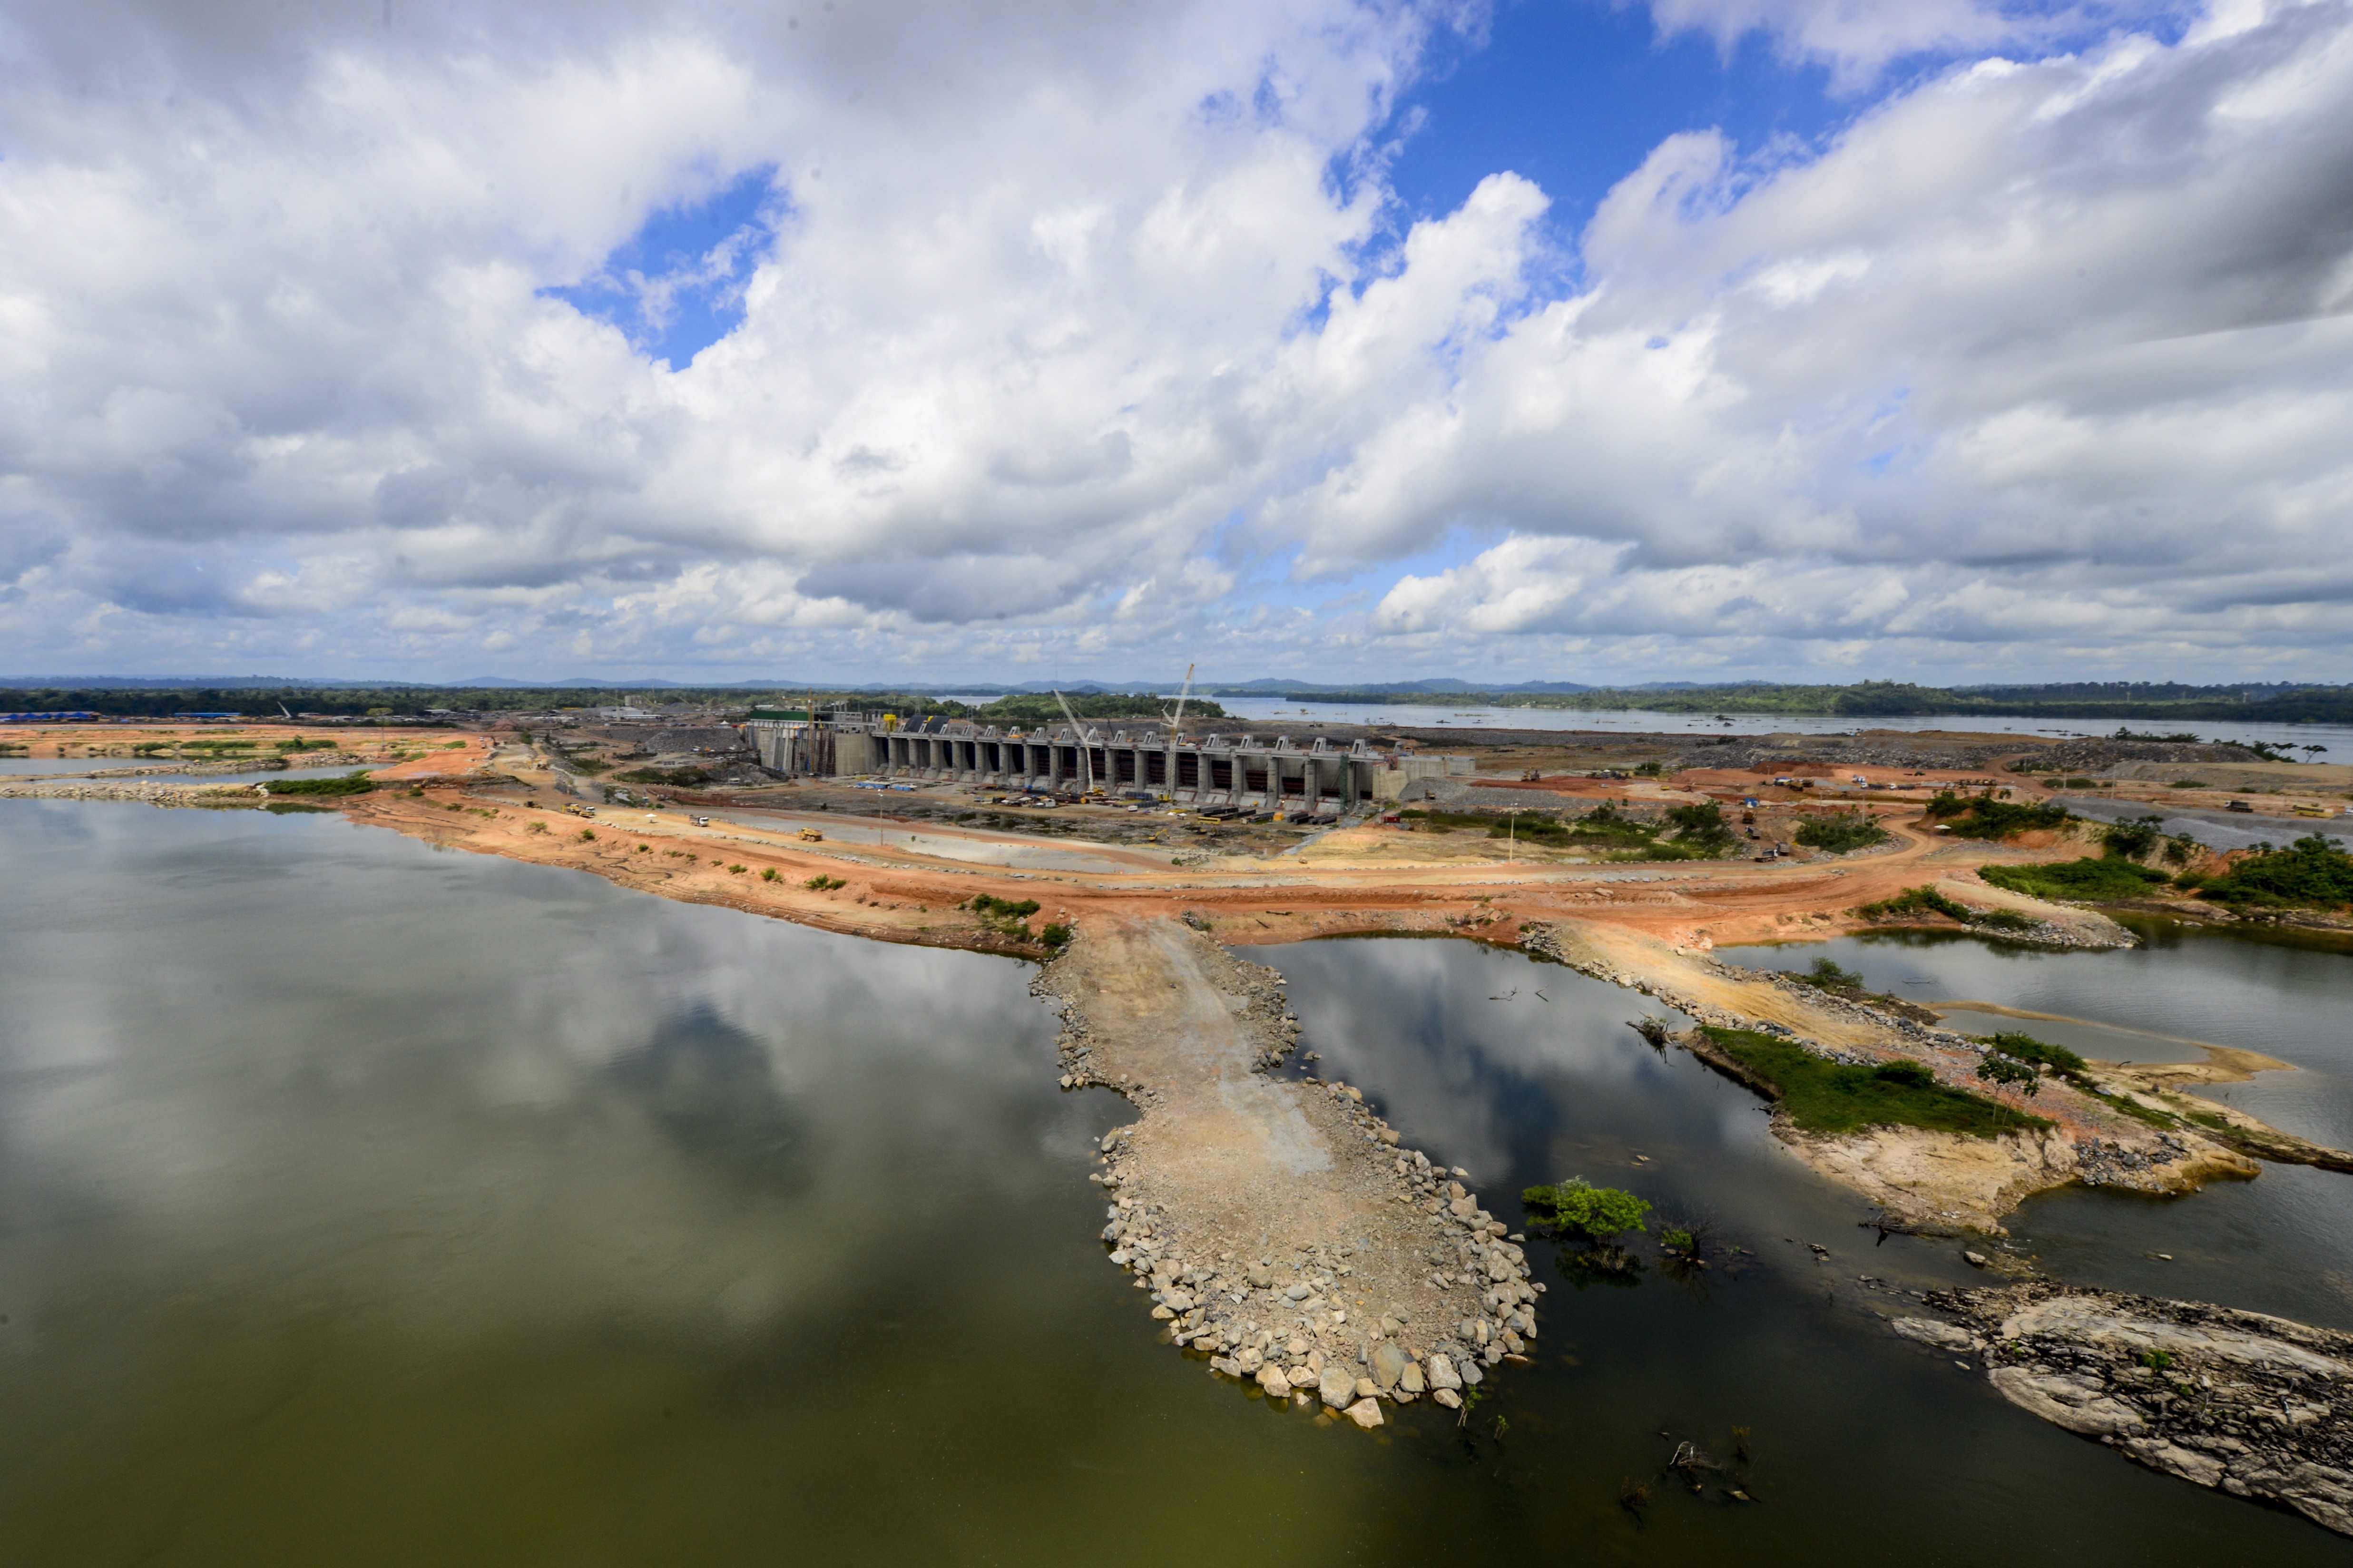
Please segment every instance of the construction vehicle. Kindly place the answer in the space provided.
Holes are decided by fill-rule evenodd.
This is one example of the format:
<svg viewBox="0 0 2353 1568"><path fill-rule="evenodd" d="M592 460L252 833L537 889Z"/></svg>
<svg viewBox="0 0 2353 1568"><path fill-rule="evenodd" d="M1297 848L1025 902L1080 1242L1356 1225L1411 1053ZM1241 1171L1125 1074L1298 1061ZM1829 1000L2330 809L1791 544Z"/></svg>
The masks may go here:
<svg viewBox="0 0 2353 1568"><path fill-rule="evenodd" d="M797 837L800 840L807 842L821 842L825 837L822 832L812 827L803 827L798 832Z"/></svg>

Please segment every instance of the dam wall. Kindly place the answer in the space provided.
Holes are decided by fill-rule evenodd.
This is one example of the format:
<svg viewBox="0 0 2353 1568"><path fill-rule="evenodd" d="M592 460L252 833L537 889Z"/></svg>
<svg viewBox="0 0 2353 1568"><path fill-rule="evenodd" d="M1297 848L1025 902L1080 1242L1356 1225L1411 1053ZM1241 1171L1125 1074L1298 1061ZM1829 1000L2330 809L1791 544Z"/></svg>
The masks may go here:
<svg viewBox="0 0 2353 1568"><path fill-rule="evenodd" d="M1086 793L1255 811L1340 816L1392 799L1412 780L1472 771L1469 758L1409 755L1380 751L1362 740L1345 743L1225 734L1182 736L1160 728L1046 727L1027 731L936 719L911 728L880 714L754 721L744 731L765 768L786 774L961 782L1025 793L1066 795Z"/></svg>

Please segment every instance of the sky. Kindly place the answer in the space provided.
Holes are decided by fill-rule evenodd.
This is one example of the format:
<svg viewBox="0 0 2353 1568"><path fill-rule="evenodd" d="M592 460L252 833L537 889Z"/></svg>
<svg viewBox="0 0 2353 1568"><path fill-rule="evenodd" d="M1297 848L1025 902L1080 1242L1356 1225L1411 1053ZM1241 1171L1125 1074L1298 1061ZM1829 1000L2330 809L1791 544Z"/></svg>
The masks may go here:
<svg viewBox="0 0 2353 1568"><path fill-rule="evenodd" d="M635 0L37 0L0 11L0 673L863 680L1249 679L2353 680L2353 0L891 0L648 5Z"/></svg>

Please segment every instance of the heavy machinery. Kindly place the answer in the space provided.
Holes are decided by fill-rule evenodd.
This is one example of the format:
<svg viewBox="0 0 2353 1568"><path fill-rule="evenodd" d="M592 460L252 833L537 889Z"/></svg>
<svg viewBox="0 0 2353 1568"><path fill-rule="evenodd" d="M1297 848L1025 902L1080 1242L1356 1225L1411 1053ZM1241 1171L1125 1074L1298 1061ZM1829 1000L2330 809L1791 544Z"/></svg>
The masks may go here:
<svg viewBox="0 0 2353 1568"><path fill-rule="evenodd" d="M1091 764L1091 749L1088 744L1084 729L1061 693L1057 689L1053 694L1072 728L1078 745L1082 774L1082 796L1092 796L1094 792Z"/></svg>
<svg viewBox="0 0 2353 1568"><path fill-rule="evenodd" d="M1181 742L1183 737L1182 724L1184 710L1189 698L1190 687L1193 681L1196 666L1189 664L1182 685L1175 710L1170 721L1170 738L1176 742Z"/></svg>

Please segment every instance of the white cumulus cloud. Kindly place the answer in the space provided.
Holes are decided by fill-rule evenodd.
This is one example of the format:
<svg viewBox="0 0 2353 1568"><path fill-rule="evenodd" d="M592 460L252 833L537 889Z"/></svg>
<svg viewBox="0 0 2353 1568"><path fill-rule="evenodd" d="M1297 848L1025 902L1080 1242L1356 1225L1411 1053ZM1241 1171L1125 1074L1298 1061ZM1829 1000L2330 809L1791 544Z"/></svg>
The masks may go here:
<svg viewBox="0 0 2353 1568"><path fill-rule="evenodd" d="M1504 668L1536 674L1894 656L1925 668L2000 658L2162 658L2169 668L2296 662L2345 643L2353 395L2353 16L2342 0L2217 7L2178 38L2129 31L2130 14L1656 0L1662 29L1768 35L1853 83L1921 53L1966 56L1884 93L1824 146L1742 148L1702 125L1662 142L1565 245L1536 184L1498 167L1455 210L1399 230L1385 181L1400 100L1433 36L1482 21L1469 0L1203 0L1156 7L1028 4L461 7L398 0L388 13L96 0L0 20L0 654L16 670L262 668L360 673L1124 673L1199 659L1232 673ZM617 279L609 258L649 221L765 173L765 223L660 276ZM657 329L702 284L734 293L741 323L682 365L549 292L599 279L630 289Z"/></svg>

